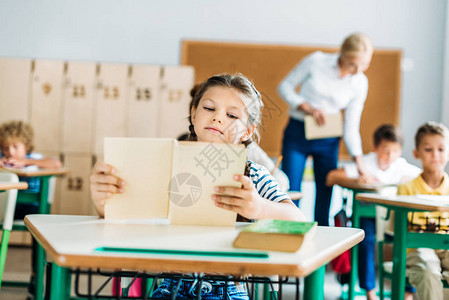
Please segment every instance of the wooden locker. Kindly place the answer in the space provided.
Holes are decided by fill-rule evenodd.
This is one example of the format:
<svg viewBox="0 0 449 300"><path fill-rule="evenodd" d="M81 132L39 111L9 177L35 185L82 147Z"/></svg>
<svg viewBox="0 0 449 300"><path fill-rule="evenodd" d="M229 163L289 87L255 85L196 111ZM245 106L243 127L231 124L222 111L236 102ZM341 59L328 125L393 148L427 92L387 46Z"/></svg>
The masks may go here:
<svg viewBox="0 0 449 300"><path fill-rule="evenodd" d="M20 59L0 58L0 123L2 123L13 120L22 120L29 123L29 96L31 73L31 59Z"/></svg>
<svg viewBox="0 0 449 300"><path fill-rule="evenodd" d="M34 129L35 137L35 147L37 151L61 151L61 114L62 92L64 61L36 60L34 63L34 69L32 79L31 110L31 123Z"/></svg>
<svg viewBox="0 0 449 300"><path fill-rule="evenodd" d="M193 67L187 66L165 66L163 72L161 94L161 102L159 126L159 137L169 138L175 138L184 133L188 132L188 123L187 118L189 114L188 108L191 99L190 95L190 91L194 83L194 71Z"/></svg>
<svg viewBox="0 0 449 300"><path fill-rule="evenodd" d="M93 153L103 153L103 141L104 137L122 137L126 136L126 124L125 120L126 110L127 88L128 70L128 65L120 64L100 64L99 69L96 99L95 130L94 128L95 138Z"/></svg>
<svg viewBox="0 0 449 300"><path fill-rule="evenodd" d="M157 137L157 130L160 114L158 113L160 104L159 97L161 66L143 65L132 65L131 74L129 81L129 92L127 122L128 136L133 137Z"/></svg>
<svg viewBox="0 0 449 300"><path fill-rule="evenodd" d="M9 239L9 244L12 245L25 246L29 246L32 244L32 240L31 235L29 232L25 231L11 231Z"/></svg>
<svg viewBox="0 0 449 300"><path fill-rule="evenodd" d="M91 153L92 149L92 139L93 133L92 129L93 123L94 98L96 74L96 64L88 62L68 62L63 91L64 99L63 103L62 136L62 152L69 152Z"/></svg>
<svg viewBox="0 0 449 300"><path fill-rule="evenodd" d="M88 215L92 214L90 208L91 204L91 200L89 186L89 177L91 173L92 165L92 156L89 154L72 154L64 153L64 166L71 172L61 179L61 185L60 196L57 205L55 202L55 213L61 214L80 215Z"/></svg>

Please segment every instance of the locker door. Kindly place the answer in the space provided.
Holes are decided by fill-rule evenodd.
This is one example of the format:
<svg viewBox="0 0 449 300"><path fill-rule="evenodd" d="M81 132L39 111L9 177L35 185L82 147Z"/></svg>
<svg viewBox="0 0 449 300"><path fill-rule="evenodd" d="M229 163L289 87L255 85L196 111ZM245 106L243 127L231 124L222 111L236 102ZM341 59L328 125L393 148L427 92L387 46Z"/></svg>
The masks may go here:
<svg viewBox="0 0 449 300"><path fill-rule="evenodd" d="M69 62L67 66L67 70L63 92L64 96L63 109L63 119L62 150L66 152L92 153L92 127L93 123L94 93L97 89L94 89L96 77L96 64L87 62Z"/></svg>
<svg viewBox="0 0 449 300"><path fill-rule="evenodd" d="M190 95L190 91L194 83L194 71L193 67L187 66L166 66L163 73L161 94L161 103L159 129L159 137L167 137L176 138L183 133L188 132L188 123L187 118L189 114L188 107L191 99Z"/></svg>
<svg viewBox="0 0 449 300"><path fill-rule="evenodd" d="M129 82L129 99L128 103L129 107L129 111L127 117L128 136L133 137L156 137L157 135L159 100L160 78L161 66L139 65L133 65L131 75Z"/></svg>
<svg viewBox="0 0 449 300"><path fill-rule="evenodd" d="M71 172L61 179L61 187L60 196L57 205L55 202L55 213L75 215L88 215L92 213L90 208L91 204L89 186L89 177L91 172L92 162L92 156L88 154L64 154L64 166Z"/></svg>
<svg viewBox="0 0 449 300"><path fill-rule="evenodd" d="M31 59L14 59L0 58L0 123L13 120L22 120L29 123L29 96L31 73Z"/></svg>
<svg viewBox="0 0 449 300"><path fill-rule="evenodd" d="M121 64L101 64L99 70L96 100L95 132L94 153L100 154L103 153L103 141L104 137L122 137L126 135L125 121L127 92L128 66Z"/></svg>
<svg viewBox="0 0 449 300"><path fill-rule="evenodd" d="M35 137L35 146L37 151L61 151L61 114L62 92L64 61L36 60L32 80L31 109L31 123L34 129Z"/></svg>

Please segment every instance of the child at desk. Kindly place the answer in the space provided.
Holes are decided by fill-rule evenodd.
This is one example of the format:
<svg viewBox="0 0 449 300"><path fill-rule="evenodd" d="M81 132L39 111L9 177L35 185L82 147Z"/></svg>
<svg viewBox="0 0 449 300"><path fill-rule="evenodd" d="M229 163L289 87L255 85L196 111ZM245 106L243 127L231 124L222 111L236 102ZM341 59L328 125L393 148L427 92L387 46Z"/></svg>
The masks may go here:
<svg viewBox="0 0 449 300"><path fill-rule="evenodd" d="M408 163L405 159L400 157L402 153L402 145L403 139L400 130L394 126L389 124L385 124L377 128L374 133L374 151L363 156L363 162L367 170L377 182L370 181L363 177L359 177L356 164L352 163L345 165L344 168L334 170L330 172L327 177L327 184L330 186L337 184L343 186L350 186L356 184L397 184L416 177L420 174L421 170L415 166ZM375 291L376 280L375 259L375 218L360 218L360 226L365 232L365 238L359 245L359 284L361 288L366 290L367 295L367 299L377 299Z"/></svg>
<svg viewBox="0 0 449 300"><path fill-rule="evenodd" d="M260 94L249 80L241 75L216 75L204 82L196 93L190 105L189 128L190 133L189 140L216 143L242 144L249 145L253 139L257 139L258 135L257 127L261 121L261 110L263 106ZM279 188L277 183L265 168L248 160L245 175L235 175L233 179L241 184L241 188L221 186L217 186L211 200L218 207L235 212L248 219L266 219L305 220L303 213L293 203L287 195ZM92 198L99 215L104 217L104 203L115 193L121 193L125 187L125 181L114 175L114 167L103 163L96 163L90 182ZM218 281L206 281L201 287L203 299L249 299L245 285L238 283L228 283L227 294L224 298L225 283ZM178 299L194 299L197 291L196 282L190 281L183 281L178 291ZM167 298L176 287L176 280L166 279L151 296L157 298Z"/></svg>
<svg viewBox="0 0 449 300"><path fill-rule="evenodd" d="M5 123L0 126L0 148L1 152L0 159L0 167L20 169L55 168L60 168L62 165L60 161L56 159L43 157L43 154L32 152L34 147L33 138L34 133L32 127L28 124L22 121L11 121ZM24 215L37 212L37 203L29 204L16 203L16 219L23 219ZM34 193L39 192L40 185L40 181L38 178L26 177L20 177L19 180L27 182L29 187L25 192Z"/></svg>
<svg viewBox="0 0 449 300"><path fill-rule="evenodd" d="M416 158L421 160L423 170L422 174L413 180L398 187L398 195L404 195L428 194L431 195L449 195L449 179L448 175L444 170L449 159L449 131L443 124L434 122L428 122L418 128L415 138L415 149L413 153ZM407 274L409 281L416 289L419 299L443 300L443 285L441 281L443 271L449 270L449 250L437 250L425 248L410 249L407 255ZM409 214L409 221L413 224L422 224L422 219L429 218L437 221L444 216L439 213L423 213L416 212ZM406 292L406 299L412 299L412 294Z"/></svg>
<svg viewBox="0 0 449 300"><path fill-rule="evenodd" d="M22 121L11 121L5 123L0 126L0 167L23 169L52 168L60 168L62 164L59 160L51 158L44 158L42 154L32 152L34 147L33 140L33 130L30 125ZM16 206L14 218L22 220L27 214L36 214L39 210L38 203L23 203L17 202ZM40 179L35 177L19 177L19 181L24 181L28 183L28 189L22 192L29 193L38 193L40 189ZM34 266L37 245L33 237L32 256L32 263ZM34 294L34 275L32 273L29 288L28 286L29 293Z"/></svg>

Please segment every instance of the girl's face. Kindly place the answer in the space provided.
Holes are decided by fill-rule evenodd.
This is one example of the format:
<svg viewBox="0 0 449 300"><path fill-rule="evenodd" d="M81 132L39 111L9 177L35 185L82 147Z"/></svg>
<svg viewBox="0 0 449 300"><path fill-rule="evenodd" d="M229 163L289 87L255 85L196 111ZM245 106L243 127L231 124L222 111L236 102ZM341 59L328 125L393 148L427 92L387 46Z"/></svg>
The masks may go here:
<svg viewBox="0 0 449 300"><path fill-rule="evenodd" d="M1 146L1 150L4 157L9 158L19 159L23 159L26 157L26 153L27 153L25 144L18 138L11 138L7 139L5 144Z"/></svg>
<svg viewBox="0 0 449 300"><path fill-rule="evenodd" d="M254 125L248 125L248 113L240 92L233 88L216 86L210 88L205 92L200 100L197 108L192 108L191 114L192 122L198 141L207 142L237 144L249 139L254 131Z"/></svg>

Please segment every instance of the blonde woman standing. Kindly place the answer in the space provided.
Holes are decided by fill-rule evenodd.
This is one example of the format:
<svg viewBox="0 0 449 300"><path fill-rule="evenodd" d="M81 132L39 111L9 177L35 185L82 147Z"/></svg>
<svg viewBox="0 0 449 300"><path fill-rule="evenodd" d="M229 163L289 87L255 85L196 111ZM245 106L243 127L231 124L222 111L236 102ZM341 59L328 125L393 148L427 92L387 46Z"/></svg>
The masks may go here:
<svg viewBox="0 0 449 300"><path fill-rule="evenodd" d="M290 121L284 132L283 149L283 170L290 179L291 189L300 191L302 178L306 160L309 155L313 157L316 188L315 219L321 225L328 225L332 188L325 185L327 172L337 167L339 137L306 140L304 130L304 115L312 115L318 125L326 124L326 115L339 112L344 110L343 138L349 152L354 159L361 177L369 182L374 179L366 170L362 161L362 148L359 127L360 119L368 89L368 80L363 72L369 67L373 50L372 44L369 38L361 33L355 33L348 36L341 46L339 53L331 53L315 52L304 58L287 76L281 83L278 88L279 93L289 105ZM301 86L300 93L296 92L297 85Z"/></svg>

